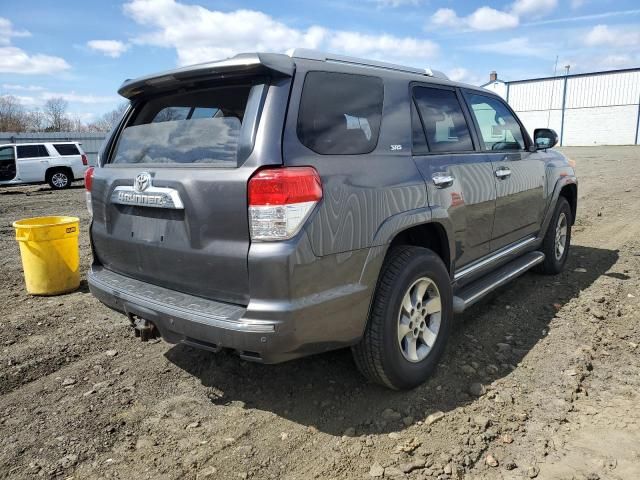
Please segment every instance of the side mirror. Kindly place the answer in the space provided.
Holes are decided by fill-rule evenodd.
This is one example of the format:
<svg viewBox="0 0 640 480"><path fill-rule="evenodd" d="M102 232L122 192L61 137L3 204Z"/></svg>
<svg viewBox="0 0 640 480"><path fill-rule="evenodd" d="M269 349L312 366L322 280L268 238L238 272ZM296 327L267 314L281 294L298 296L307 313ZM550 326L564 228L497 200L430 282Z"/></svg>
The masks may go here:
<svg viewBox="0 0 640 480"><path fill-rule="evenodd" d="M544 128L534 129L534 141L537 149L546 149L554 147L558 142L558 136L556 132L552 129Z"/></svg>

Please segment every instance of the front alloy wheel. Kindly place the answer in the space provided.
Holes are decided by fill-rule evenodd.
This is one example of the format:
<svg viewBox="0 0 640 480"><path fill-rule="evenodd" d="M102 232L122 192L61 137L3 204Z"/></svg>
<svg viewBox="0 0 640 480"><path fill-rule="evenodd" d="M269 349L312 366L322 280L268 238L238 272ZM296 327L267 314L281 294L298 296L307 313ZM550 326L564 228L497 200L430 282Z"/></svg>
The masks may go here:
<svg viewBox="0 0 640 480"><path fill-rule="evenodd" d="M559 274L563 269L568 257L571 239L571 227L573 223L572 212L571 208L566 198L562 196L558 198L554 213L546 232L540 249L545 255L544 261L534 267L534 271L545 274Z"/></svg>
<svg viewBox="0 0 640 480"><path fill-rule="evenodd" d="M558 261L562 259L566 247L568 226L567 217L564 212L560 212L557 223L556 227L555 238L555 247L554 251L556 259Z"/></svg>

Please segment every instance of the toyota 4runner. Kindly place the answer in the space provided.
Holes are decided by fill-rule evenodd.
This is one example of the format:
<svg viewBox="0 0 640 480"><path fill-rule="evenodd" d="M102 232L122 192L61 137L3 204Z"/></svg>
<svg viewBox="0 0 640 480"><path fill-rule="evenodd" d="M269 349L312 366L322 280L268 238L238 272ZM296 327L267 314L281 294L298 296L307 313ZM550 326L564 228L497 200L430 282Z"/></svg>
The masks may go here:
<svg viewBox="0 0 640 480"><path fill-rule="evenodd" d="M369 379L395 389L411 388L423 382L436 366L452 329L453 317L495 289L532 268L547 274L560 273L567 259L577 203L577 183L572 163L554 149L558 136L550 129L535 130L533 142L512 109L499 97L486 90L450 81L439 72L297 49L290 54L243 54L226 60L196 65L125 82L118 92L131 101L129 110L105 143L97 167L86 172L86 184L92 212L91 241L95 260L87 276L92 293L103 303L127 315L143 340L158 334L170 343L182 343L210 350L231 349L247 360L275 363L333 349L351 346L357 366Z"/></svg>

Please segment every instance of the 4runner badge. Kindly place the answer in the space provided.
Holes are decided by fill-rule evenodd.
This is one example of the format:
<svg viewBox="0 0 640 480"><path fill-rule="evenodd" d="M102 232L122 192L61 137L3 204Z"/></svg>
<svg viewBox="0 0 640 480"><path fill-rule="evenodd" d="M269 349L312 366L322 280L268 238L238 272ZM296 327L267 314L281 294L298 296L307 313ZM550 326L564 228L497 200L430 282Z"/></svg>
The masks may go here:
<svg viewBox="0 0 640 480"><path fill-rule="evenodd" d="M177 190L166 187L154 187L152 184L152 176L147 172L141 172L135 178L132 186L119 186L114 189L111 195L111 203L117 204L141 206L160 208L179 209L183 209L184 206Z"/></svg>

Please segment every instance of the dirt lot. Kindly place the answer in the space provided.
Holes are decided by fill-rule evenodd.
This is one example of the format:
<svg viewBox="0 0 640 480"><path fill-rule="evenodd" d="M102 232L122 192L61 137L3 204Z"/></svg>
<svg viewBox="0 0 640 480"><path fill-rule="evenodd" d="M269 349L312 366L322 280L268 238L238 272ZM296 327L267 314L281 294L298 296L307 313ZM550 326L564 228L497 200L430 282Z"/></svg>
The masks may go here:
<svg viewBox="0 0 640 480"><path fill-rule="evenodd" d="M272 367L243 362L229 353L213 354L157 341L143 344L134 338L125 318L103 307L89 294L85 283L73 294L49 298L29 297L24 290L18 250L10 222L25 217L51 214L80 215L82 222L81 244L83 271L90 262L83 188L53 193L43 186L0 189L0 304L0 477L200 479L253 478L257 479L450 478L640 479L640 156L640 147L564 149L577 163L580 180L579 209L567 271L556 278L527 274L466 313L434 378L412 392L391 392L363 381L345 350Z"/></svg>

